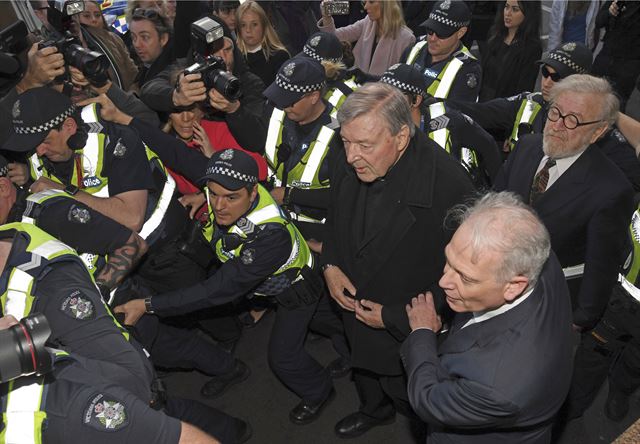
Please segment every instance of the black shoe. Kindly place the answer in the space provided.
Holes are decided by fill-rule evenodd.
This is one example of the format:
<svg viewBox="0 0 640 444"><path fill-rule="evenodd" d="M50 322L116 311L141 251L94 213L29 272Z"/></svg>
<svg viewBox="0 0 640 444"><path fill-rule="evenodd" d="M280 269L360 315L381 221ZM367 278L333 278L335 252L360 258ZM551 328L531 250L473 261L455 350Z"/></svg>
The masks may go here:
<svg viewBox="0 0 640 444"><path fill-rule="evenodd" d="M289 414L289 417L292 423L299 425L303 425L308 424L316 420L324 409L335 397L336 393L333 387L325 399L319 402L308 402L303 400L292 409Z"/></svg>
<svg viewBox="0 0 640 444"><path fill-rule="evenodd" d="M250 370L242 360L235 359L234 369L230 372L213 378L203 385L201 391L201 395L208 398L213 398L221 395L231 386L247 379L250 374Z"/></svg>
<svg viewBox="0 0 640 444"><path fill-rule="evenodd" d="M605 408L605 415L611 420L616 422L620 421L625 418L629 410L629 400L630 396L619 391L612 391L610 390L606 401Z"/></svg>
<svg viewBox="0 0 640 444"><path fill-rule="evenodd" d="M249 423L238 418L235 418L236 424L236 442L239 444L245 443L247 441L252 437L253 431Z"/></svg>
<svg viewBox="0 0 640 444"><path fill-rule="evenodd" d="M351 366L349 360L343 357L339 357L328 364L327 369L331 378L336 379L341 378L347 375L351 370Z"/></svg>
<svg viewBox="0 0 640 444"><path fill-rule="evenodd" d="M357 437L362 435L375 426L387 425L393 423L395 420L395 414L383 419L376 419L368 416L360 412L356 412L347 416L341 420L335 425L334 430L338 437L348 439Z"/></svg>

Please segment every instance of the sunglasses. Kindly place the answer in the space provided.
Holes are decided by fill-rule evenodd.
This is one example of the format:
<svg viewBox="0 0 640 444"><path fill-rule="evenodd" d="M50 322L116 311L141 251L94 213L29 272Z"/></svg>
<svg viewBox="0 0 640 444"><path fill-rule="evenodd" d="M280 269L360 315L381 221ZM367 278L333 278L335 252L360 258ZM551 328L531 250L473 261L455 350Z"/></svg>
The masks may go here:
<svg viewBox="0 0 640 444"><path fill-rule="evenodd" d="M132 14L132 18L147 18L154 19L159 17L160 16L159 12L155 9L150 9L136 8Z"/></svg>
<svg viewBox="0 0 640 444"><path fill-rule="evenodd" d="M542 66L541 69L541 73L544 78L546 78L550 77L552 81L557 82L563 79L562 75L556 72L555 73L551 73L546 66Z"/></svg>
<svg viewBox="0 0 640 444"><path fill-rule="evenodd" d="M445 35L441 33L439 33L432 29L428 28L426 30L427 35L431 36L434 35L438 38L441 39L446 39L452 36L455 32L455 31L447 35Z"/></svg>

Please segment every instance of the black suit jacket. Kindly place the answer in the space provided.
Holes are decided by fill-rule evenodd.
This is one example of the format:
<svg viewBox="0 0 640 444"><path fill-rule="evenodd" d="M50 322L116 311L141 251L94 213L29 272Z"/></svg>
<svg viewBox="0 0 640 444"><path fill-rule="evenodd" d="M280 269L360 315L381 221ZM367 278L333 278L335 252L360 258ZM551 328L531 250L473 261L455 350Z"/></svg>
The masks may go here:
<svg viewBox="0 0 640 444"><path fill-rule="evenodd" d="M398 353L400 343L410 331L405 306L414 296L428 289L436 289L444 264L444 248L453 234L442 225L447 211L474 191L468 176L459 164L441 148L417 130L405 153L387 176L389 181L382 196L384 210L375 215L374 228L366 237L362 236L361 224L354 226L354 209L359 206L363 186L341 152L331 180L331 196L322 261L339 266L357 288L357 299L367 299L383 305L382 315L386 329L374 329L355 319L354 313L344 311L345 328L352 350L352 366L370 370L379 374L398 375L403 372Z"/></svg>
<svg viewBox="0 0 640 444"><path fill-rule="evenodd" d="M623 261L629 220L633 211L633 189L621 171L595 145L591 145L575 162L542 196L534 206L550 233L552 247L563 267L585 264L582 282L575 286L573 323L587 328L595 325L603 312ZM534 176L544 154L542 150L542 135L537 134L521 138L497 177L494 186L497 191L507 190L515 192L528 202Z"/></svg>
<svg viewBox="0 0 640 444"><path fill-rule="evenodd" d="M437 349L435 334L430 330L415 330L402 345L401 354L407 372L409 401L416 412L428 425L428 443L487 444L503 443L540 444L550 442L551 421L563 402L569 388L572 373L571 310L567 287L560 265L552 253L544 267L533 292L521 303L508 311L482 322L461 328L472 317L471 313L457 314L447 338Z"/></svg>

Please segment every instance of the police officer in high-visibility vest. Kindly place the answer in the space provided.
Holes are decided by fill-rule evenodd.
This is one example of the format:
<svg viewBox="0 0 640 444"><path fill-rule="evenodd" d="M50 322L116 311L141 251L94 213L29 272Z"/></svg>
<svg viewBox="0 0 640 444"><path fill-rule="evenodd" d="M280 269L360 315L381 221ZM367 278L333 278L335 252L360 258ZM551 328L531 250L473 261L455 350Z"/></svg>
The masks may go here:
<svg viewBox="0 0 640 444"><path fill-rule="evenodd" d="M47 348L40 353L33 367L40 369L37 375L32 372L7 382L2 374L3 383L0 387L0 412L2 416L2 442L10 443L33 444L45 442L120 443L152 442L157 443L214 443L235 441L224 441L228 437L218 435L217 439L188 423L150 406L148 402L139 396L139 387L135 380L131 380L125 369L113 362L98 361L73 353ZM12 314L0 317L0 330L17 327L17 320ZM5 344L9 353L19 353L19 349L12 350ZM3 359L19 358L5 355ZM208 409L209 415L216 410Z"/></svg>
<svg viewBox="0 0 640 444"><path fill-rule="evenodd" d="M180 238L170 239L167 246L151 249L141 267L138 260L147 252L147 244L138 234L87 206L60 190L48 190L30 195L23 189L14 186L6 176L8 170L6 160L0 155L0 224L8 222L25 222L35 225L79 252L89 271L93 274L104 300L111 303L115 295L116 301L122 301L120 293L127 295L134 290L138 292L149 291L146 285L143 289L137 284L149 282L154 276L145 272L147 263L167 262L169 253L172 267L165 265L157 271L179 280L184 285L195 281L182 272L183 266L197 267L195 263L183 260L180 246L193 247ZM195 369L214 377L203 386L202 394L207 397L214 397L219 395L235 382L249 374L248 368L225 350L207 340L195 331L161 323L157 318L149 316L135 328L136 337L151 354L152 362L161 367ZM120 285L124 282L116 294L110 290ZM236 375L236 380L230 379L228 375Z"/></svg>
<svg viewBox="0 0 640 444"><path fill-rule="evenodd" d="M13 132L3 146L9 151L36 152L28 159L31 179L30 192L37 192L48 189L61 189L87 205L135 231L148 240L160 234L161 223L170 205L176 183L162 171L157 174L155 155L146 148L136 133L128 128L103 121L95 104L78 109L66 95L45 86L28 90L18 97L12 108Z"/></svg>
<svg viewBox="0 0 640 444"><path fill-rule="evenodd" d="M475 102L478 97L482 75L481 65L461 40L468 30L471 19L471 12L463 1L444 0L435 4L427 20L420 25L426 29L426 35L421 37L413 46L405 49L401 58L402 63L413 65L422 72L427 82L427 87L426 91L429 95L440 98L453 98L464 101Z"/></svg>
<svg viewBox="0 0 640 444"><path fill-rule="evenodd" d="M236 300L245 297L270 297L279 303L269 345L269 363L274 372L285 385L303 400L290 411L290 420L296 424L305 424L315 420L335 393L328 372L303 349L308 325L316 313L324 282L314 270L315 260L303 237L264 187L257 184L258 168L252 157L239 150L228 149L214 153L209 161L204 178L206 182L206 193L211 219L204 232L222 265L217 272L202 283L176 291L135 300L115 308L116 312L125 312L125 324L133 324L145 313L167 316L190 312Z"/></svg>
<svg viewBox="0 0 640 444"><path fill-rule="evenodd" d="M606 416L613 421L621 421L628 414L630 397L640 385L640 207L633 213L629 229L630 239L629 254L622 270L618 277L618 282L614 288L603 316L596 326L584 337L577 349L572 384L567 400L567 417L571 419L582 416L589 407L599 392L602 384L608 378L609 390L604 409Z"/></svg>
<svg viewBox="0 0 640 444"><path fill-rule="evenodd" d="M323 99L326 89L325 71L320 63L307 57L294 57L282 65L274 82L264 92L265 97L275 106L268 112L269 119L264 141L265 154L274 188L272 194L277 202L286 208L306 239L323 240L323 225L326 215L329 186L331 156L342 148L337 120L331 116L332 106Z"/></svg>
<svg viewBox="0 0 640 444"><path fill-rule="evenodd" d="M17 319L39 312L46 316L52 332L47 344L82 357L98 361L102 367L112 365L120 368L121 380L127 381L136 397L157 409L165 409L169 415L179 418L189 418L208 417L207 422L199 422L201 427L221 438L232 439L248 430L244 422L202 405L184 401L169 400L161 386L157 384L156 374L144 351L115 320L103 301L90 274L74 250L33 225L26 223L13 223L0 226L0 262L3 266L0 282L4 283L2 287L1 307L3 315L11 315Z"/></svg>
<svg viewBox="0 0 640 444"><path fill-rule="evenodd" d="M381 77L380 82L391 85L401 90L409 101L413 121L416 126L461 163L478 189L488 189L493 178L501 166L501 160L499 150L493 138L468 116L441 102L435 102L424 92L426 82L418 69L413 66L404 64L397 64L390 67Z"/></svg>
<svg viewBox="0 0 640 444"><path fill-rule="evenodd" d="M335 118L339 108L349 94L360 86L357 81L354 75L347 72L346 67L343 63L343 48L342 43L333 33L323 32L318 32L311 35L303 47L303 51L297 55L309 57L320 62L325 68L327 75L327 90L323 98L334 107L330 115Z"/></svg>

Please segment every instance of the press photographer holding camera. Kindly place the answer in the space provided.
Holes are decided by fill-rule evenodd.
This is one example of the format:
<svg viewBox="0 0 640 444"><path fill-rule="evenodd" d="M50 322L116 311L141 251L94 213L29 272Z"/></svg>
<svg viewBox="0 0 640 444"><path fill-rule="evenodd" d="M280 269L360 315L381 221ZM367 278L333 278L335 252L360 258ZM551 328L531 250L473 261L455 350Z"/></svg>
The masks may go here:
<svg viewBox="0 0 640 444"><path fill-rule="evenodd" d="M264 85L258 77L249 71L236 45L229 28L215 15L213 19L206 17L193 23L191 27L192 52L189 57L178 60L144 85L141 91L141 100L155 111L168 113L180 108L188 107L197 102L207 101L211 109L206 118L220 123L216 130L229 132L243 148L251 149L251 141L245 139L247 126L243 123L245 114L261 115L263 101L262 94ZM217 88L203 80L202 67L213 82L215 78L219 78L222 85L226 84L231 88L226 88L229 94L225 97L225 87ZM179 77L177 84L170 81L171 75L176 69L189 70ZM239 85L229 77L229 74L236 78ZM213 55L220 59L210 59Z"/></svg>

